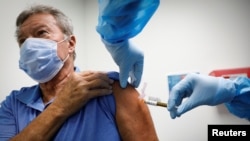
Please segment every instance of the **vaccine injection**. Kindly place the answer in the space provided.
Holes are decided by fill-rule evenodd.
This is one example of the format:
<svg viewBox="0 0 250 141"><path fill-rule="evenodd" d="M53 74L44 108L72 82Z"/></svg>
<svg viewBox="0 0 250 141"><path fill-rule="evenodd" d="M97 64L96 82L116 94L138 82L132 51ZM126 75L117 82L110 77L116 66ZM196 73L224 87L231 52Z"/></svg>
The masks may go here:
<svg viewBox="0 0 250 141"><path fill-rule="evenodd" d="M167 107L167 103L161 102L161 99L157 97L148 96L145 94L145 90L147 85L145 82L141 91L141 93L139 97L139 98L143 100L144 102L145 103L149 105L158 106L163 107Z"/></svg>
<svg viewBox="0 0 250 141"><path fill-rule="evenodd" d="M147 104L155 106L167 107L167 103L166 103L159 101L151 100L151 98L156 99L154 98L158 99L155 97L151 97L151 96L147 99L144 98L144 102Z"/></svg>

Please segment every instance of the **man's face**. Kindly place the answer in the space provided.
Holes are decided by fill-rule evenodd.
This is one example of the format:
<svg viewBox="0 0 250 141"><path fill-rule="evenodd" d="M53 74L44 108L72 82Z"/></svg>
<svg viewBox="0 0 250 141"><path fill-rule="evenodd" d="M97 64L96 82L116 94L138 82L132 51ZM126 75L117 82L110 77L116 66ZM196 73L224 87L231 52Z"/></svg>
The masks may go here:
<svg viewBox="0 0 250 141"><path fill-rule="evenodd" d="M21 25L20 30L20 34L18 37L18 42L19 46L28 38L32 37L35 38L43 38L52 40L57 42L61 41L65 38L64 35L56 23L56 21L52 15L48 14L35 14L31 16ZM65 46L67 42L63 42L59 44L58 45L58 54L61 59L64 59L68 54L68 48L62 46Z"/></svg>

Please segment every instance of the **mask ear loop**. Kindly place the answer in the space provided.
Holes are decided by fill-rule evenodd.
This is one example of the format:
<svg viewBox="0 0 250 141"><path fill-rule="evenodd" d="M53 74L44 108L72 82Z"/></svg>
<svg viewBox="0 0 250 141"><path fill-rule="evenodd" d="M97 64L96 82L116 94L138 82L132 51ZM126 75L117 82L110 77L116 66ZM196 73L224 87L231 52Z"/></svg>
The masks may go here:
<svg viewBox="0 0 250 141"><path fill-rule="evenodd" d="M64 35L64 39L56 43L59 44L65 41L70 37L66 35Z"/></svg>
<svg viewBox="0 0 250 141"><path fill-rule="evenodd" d="M56 43L59 44L65 41L71 36L73 35L68 36L64 34L64 39ZM69 56L69 53L65 58L65 60L64 58L62 62L64 63L68 60Z"/></svg>
<svg viewBox="0 0 250 141"><path fill-rule="evenodd" d="M65 63L68 59L69 57L69 53L64 60L61 62Z"/></svg>
<svg viewBox="0 0 250 141"><path fill-rule="evenodd" d="M64 33L64 37L66 37L61 41L60 42L60 43L65 41L68 40L69 42L69 38L70 38L75 35L71 34L72 35L65 35Z"/></svg>

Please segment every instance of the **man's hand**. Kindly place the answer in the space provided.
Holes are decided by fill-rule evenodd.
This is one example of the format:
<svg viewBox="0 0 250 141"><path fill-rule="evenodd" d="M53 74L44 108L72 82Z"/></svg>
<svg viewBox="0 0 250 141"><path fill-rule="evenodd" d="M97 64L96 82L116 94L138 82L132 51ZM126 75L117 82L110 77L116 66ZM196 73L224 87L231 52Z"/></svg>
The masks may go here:
<svg viewBox="0 0 250 141"><path fill-rule="evenodd" d="M99 96L107 95L112 93L112 88L111 84L113 83L113 80L109 79L107 74L102 72L97 72L89 71L87 72L81 72L79 73L75 72L70 75L67 79L65 84L61 89L57 95L55 101L52 103L55 104L59 107L58 108L62 109L64 113L70 115L76 112L92 98Z"/></svg>
<svg viewBox="0 0 250 141"><path fill-rule="evenodd" d="M55 91L56 95L54 102L49 105L46 109L27 125L21 132L11 139L13 141L17 140L18 141L30 141L37 140L35 141L53 140L54 136L58 130L65 121L70 116L81 109L87 102L89 100L94 97L106 95L112 93L112 89L111 85L114 81L109 79L106 73L98 72L94 72L88 71L90 72L84 72L78 73L74 72L65 79L60 83L64 86L57 87Z"/></svg>

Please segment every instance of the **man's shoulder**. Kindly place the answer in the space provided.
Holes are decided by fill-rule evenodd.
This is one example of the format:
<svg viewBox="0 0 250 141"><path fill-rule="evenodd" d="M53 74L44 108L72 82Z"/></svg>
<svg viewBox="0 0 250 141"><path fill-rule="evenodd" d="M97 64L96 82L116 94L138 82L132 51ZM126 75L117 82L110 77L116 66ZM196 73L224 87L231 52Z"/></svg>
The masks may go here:
<svg viewBox="0 0 250 141"><path fill-rule="evenodd" d="M33 85L31 86L26 86L22 87L19 89L12 90L11 94L15 95L19 95L25 93L33 91L40 86L38 85Z"/></svg>
<svg viewBox="0 0 250 141"><path fill-rule="evenodd" d="M34 86L30 86L22 87L19 89L12 90L8 96L6 98L7 101L8 99L12 101L14 100L14 101L18 100L26 103L26 102L32 98L32 93L34 93L34 90L35 92L38 87L39 89L39 85L32 85Z"/></svg>

